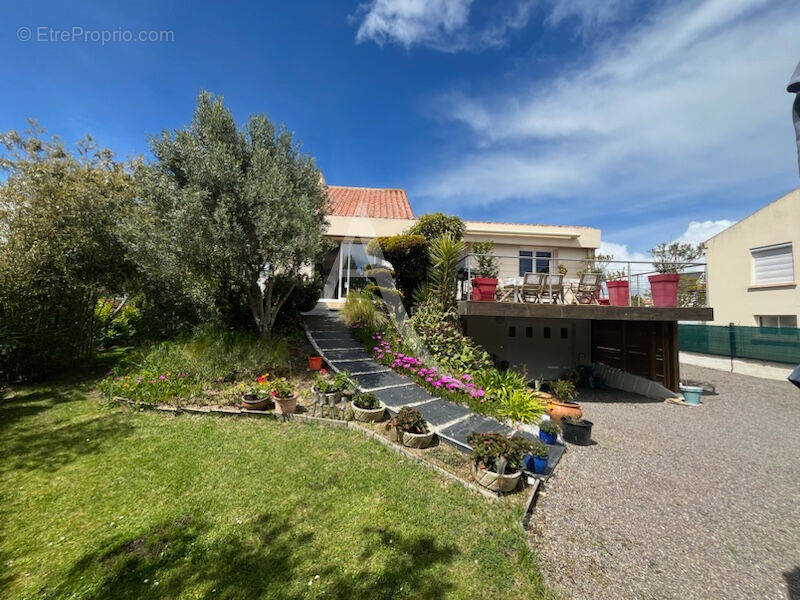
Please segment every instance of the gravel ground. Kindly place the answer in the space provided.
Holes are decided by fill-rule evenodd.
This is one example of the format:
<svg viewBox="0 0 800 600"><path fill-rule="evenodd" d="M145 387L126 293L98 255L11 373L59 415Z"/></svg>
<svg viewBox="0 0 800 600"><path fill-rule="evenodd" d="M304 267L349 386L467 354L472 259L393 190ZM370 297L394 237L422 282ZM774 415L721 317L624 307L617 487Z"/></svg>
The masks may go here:
<svg viewBox="0 0 800 600"><path fill-rule="evenodd" d="M800 391L791 384L682 365L683 378L714 383L717 394L703 396L703 406L695 408L665 404L622 392L585 392L580 398L587 419L594 421L593 447L570 446L538 502L533 532L547 580L568 598L783 598L800 599Z"/></svg>

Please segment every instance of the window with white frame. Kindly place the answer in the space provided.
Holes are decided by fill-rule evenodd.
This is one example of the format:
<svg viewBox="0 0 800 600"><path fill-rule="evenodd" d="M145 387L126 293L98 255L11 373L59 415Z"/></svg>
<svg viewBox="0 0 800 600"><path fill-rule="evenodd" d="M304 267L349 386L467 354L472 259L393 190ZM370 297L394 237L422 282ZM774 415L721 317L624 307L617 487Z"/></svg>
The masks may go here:
<svg viewBox="0 0 800 600"><path fill-rule="evenodd" d="M756 315L756 321L759 327L788 328L797 328L797 315Z"/></svg>
<svg viewBox="0 0 800 600"><path fill-rule="evenodd" d="M529 272L544 273L549 273L553 255L553 250L538 250L519 250L519 276L524 276L524 274Z"/></svg>
<svg viewBox="0 0 800 600"><path fill-rule="evenodd" d="M762 285L794 283L794 270L792 248L791 242L754 248L751 249L753 267L752 280L754 285Z"/></svg>

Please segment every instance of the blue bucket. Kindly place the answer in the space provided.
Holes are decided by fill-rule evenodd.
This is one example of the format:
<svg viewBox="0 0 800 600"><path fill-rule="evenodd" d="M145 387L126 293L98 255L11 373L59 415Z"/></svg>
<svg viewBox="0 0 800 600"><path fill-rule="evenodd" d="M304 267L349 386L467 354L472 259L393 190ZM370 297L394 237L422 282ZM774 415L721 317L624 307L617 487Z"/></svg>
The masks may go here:
<svg viewBox="0 0 800 600"><path fill-rule="evenodd" d="M541 458L529 454L525 456L525 463L528 470L533 472L537 474L544 474L547 469L548 458L546 457Z"/></svg>
<svg viewBox="0 0 800 600"><path fill-rule="evenodd" d="M701 402L701 395L704 389L700 387L690 386L680 386L680 389L684 396L684 403L692 405L699 405Z"/></svg>
<svg viewBox="0 0 800 600"><path fill-rule="evenodd" d="M557 441L557 435L552 433L548 433L540 430L539 435L540 440L546 444L555 445Z"/></svg>

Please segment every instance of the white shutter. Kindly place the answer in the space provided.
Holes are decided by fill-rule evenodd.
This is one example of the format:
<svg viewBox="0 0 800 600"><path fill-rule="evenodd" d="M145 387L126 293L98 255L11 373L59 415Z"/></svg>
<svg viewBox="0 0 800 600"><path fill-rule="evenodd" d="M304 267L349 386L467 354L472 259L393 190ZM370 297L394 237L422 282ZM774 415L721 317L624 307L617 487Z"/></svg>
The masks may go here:
<svg viewBox="0 0 800 600"><path fill-rule="evenodd" d="M794 283L794 275L792 249L792 243L783 244L751 249L753 260L753 283L757 285L762 284Z"/></svg>

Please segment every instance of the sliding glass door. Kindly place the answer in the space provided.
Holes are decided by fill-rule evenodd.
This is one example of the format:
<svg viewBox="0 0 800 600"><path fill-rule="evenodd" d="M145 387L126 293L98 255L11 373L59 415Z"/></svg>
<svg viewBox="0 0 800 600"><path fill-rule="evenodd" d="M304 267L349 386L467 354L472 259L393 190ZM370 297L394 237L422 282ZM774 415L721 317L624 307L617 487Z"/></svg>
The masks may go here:
<svg viewBox="0 0 800 600"><path fill-rule="evenodd" d="M366 286L368 280L365 275L365 267L380 263L386 265L385 261L381 261L366 252L366 244L358 242L343 242L339 246L324 263L326 270L322 272L325 278L322 299L343 299L350 290L360 289Z"/></svg>

